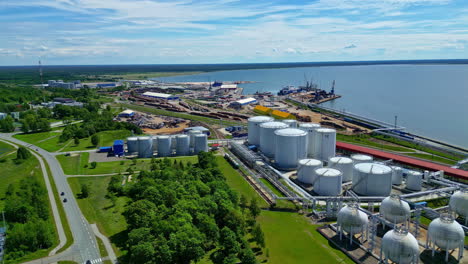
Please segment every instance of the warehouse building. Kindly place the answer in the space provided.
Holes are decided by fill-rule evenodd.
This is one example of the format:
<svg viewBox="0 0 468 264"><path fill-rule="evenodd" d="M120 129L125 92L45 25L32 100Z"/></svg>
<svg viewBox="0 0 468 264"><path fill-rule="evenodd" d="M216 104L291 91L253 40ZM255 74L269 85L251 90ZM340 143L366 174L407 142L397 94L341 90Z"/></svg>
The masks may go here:
<svg viewBox="0 0 468 264"><path fill-rule="evenodd" d="M162 93L148 92L146 92L141 95L154 98L169 100L175 100L179 99L179 97L175 95L168 94Z"/></svg>
<svg viewBox="0 0 468 264"><path fill-rule="evenodd" d="M245 105L252 104L252 103L256 103L258 101L254 98L252 97L248 97L250 98L247 98L235 101L230 104L230 107L238 109Z"/></svg>
<svg viewBox="0 0 468 264"><path fill-rule="evenodd" d="M135 112L131 110L127 109L128 110L125 110L120 113L119 114L118 116L120 117L129 118L134 116L135 114Z"/></svg>

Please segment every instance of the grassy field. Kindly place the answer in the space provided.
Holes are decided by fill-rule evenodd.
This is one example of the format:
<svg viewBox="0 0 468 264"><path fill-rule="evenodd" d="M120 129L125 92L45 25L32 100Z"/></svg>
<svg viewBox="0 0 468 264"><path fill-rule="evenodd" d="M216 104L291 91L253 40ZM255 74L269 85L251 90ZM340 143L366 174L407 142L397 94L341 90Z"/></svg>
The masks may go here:
<svg viewBox="0 0 468 264"><path fill-rule="evenodd" d="M382 144L372 141L370 136L366 135L354 135L350 136L350 135L337 134L337 140L340 141L351 143L359 144L369 146L374 148L386 150L398 152L414 152L414 150L404 147L390 145Z"/></svg>
<svg viewBox="0 0 468 264"><path fill-rule="evenodd" d="M85 152L84 153L74 154L70 156L58 155L57 158L61 165L63 169L65 174L70 175L93 175L115 173L121 173L126 171L130 166L133 171L145 170L149 170L151 166L151 159L137 159L137 163L135 165L132 160L124 159L121 161L101 162L97 163L97 168L91 169L88 163L89 157L89 153ZM186 162L191 161L189 162L196 163L198 158L195 156L185 156L183 157L179 157L169 158L172 160L182 160ZM84 165L88 165L87 169Z"/></svg>
<svg viewBox="0 0 468 264"><path fill-rule="evenodd" d="M220 124L228 126L232 126L241 125L244 123L233 121L227 121L210 118L201 116L186 114L188 113L183 113L175 112L149 107L135 105L129 104L120 104L122 107L142 112L151 113L157 115L169 116L186 119L189 120L199 121L211 124Z"/></svg>
<svg viewBox="0 0 468 264"><path fill-rule="evenodd" d="M423 159L436 162L442 163L450 165L453 165L457 163L456 161L437 156L434 156L430 154L418 153L405 153L405 155Z"/></svg>
<svg viewBox="0 0 468 264"><path fill-rule="evenodd" d="M5 143L0 141L0 158L4 155L5 155L15 150L15 148L9 144Z"/></svg>
<svg viewBox="0 0 468 264"><path fill-rule="evenodd" d="M75 196L81 192L81 184L85 184L89 186L89 198L77 199L80 208L86 218L91 224L96 223L100 231L109 238L113 243L116 254L121 255L122 253L115 245L121 241L122 234L124 234L127 227L125 219L122 215L123 212L128 199L127 197L118 197L113 205L111 200L106 198L107 191L106 190L111 177L107 176L105 177L81 177L69 178L68 181Z"/></svg>
<svg viewBox="0 0 468 264"><path fill-rule="evenodd" d="M33 144L50 152L53 152L58 150L64 146L65 146L67 142L61 143L57 142L59 141L59 137L61 133L61 129L57 129L59 130L53 130L48 132L44 132L27 134L20 134L13 136L16 138L20 140L24 141L28 143Z"/></svg>
<svg viewBox="0 0 468 264"><path fill-rule="evenodd" d="M269 252L269 257L267 263L277 264L288 263L302 264L311 263L355 263L339 250L334 249L329 245L327 240L316 231L317 226L310 223L305 217L293 212L287 212L263 210L258 220L262 227L265 236L266 246ZM264 206L266 203L243 178L240 174L231 167L222 157L218 157L218 161L229 185L238 192L250 198L253 197L262 201ZM263 260L267 257L263 255L258 258Z"/></svg>
<svg viewBox="0 0 468 264"><path fill-rule="evenodd" d="M117 130L113 131L103 131L96 134L99 136L99 143L97 147L91 144L91 137L80 139L80 142L77 146L73 143L70 144L62 150L62 152L82 150L90 149L94 149L98 147L105 146L112 146L114 141L115 140L120 139L124 139L132 134L131 133L131 132L127 130Z"/></svg>
<svg viewBox="0 0 468 264"><path fill-rule="evenodd" d="M2 162L0 165L2 167L0 175L0 211L2 211L4 207L5 192L10 184L16 184L27 177L31 176L37 178L41 184L45 185L44 180L39 161L33 156L20 164L16 164L14 161L16 154L12 154L4 157ZM47 256L51 249L55 247L58 243L58 238L52 213L49 205L50 220L49 223L53 225L54 235L55 236L53 245L48 249L43 249L33 252L13 261L11 260L5 260L5 263L20 263ZM4 144L6 143L0 142L0 143Z"/></svg>

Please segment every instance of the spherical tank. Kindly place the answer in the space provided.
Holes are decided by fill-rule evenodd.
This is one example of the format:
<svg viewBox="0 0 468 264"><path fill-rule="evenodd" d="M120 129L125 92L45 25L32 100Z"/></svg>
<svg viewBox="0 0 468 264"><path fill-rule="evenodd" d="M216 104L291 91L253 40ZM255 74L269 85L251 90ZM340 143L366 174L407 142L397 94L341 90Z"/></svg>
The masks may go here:
<svg viewBox="0 0 468 264"><path fill-rule="evenodd" d="M203 133L199 130L190 130L188 134L189 134L190 147L192 148L194 147L195 139L195 135L200 134L201 134Z"/></svg>
<svg viewBox="0 0 468 264"><path fill-rule="evenodd" d="M355 234L362 233L366 229L368 222L368 218L366 214L358 209L358 205L356 203L352 203L340 209L337 215L337 222L340 227L345 231L349 233Z"/></svg>
<svg viewBox="0 0 468 264"><path fill-rule="evenodd" d="M299 166L297 172L298 180L305 183L309 184L313 184L316 178L315 169L322 167L322 162L318 160L312 159L302 159L298 161Z"/></svg>
<svg viewBox="0 0 468 264"><path fill-rule="evenodd" d="M176 138L176 155L179 156L184 156L189 155L190 151L190 139L188 135L177 135Z"/></svg>
<svg viewBox="0 0 468 264"><path fill-rule="evenodd" d="M407 189L415 191L420 191L422 188L422 173L415 171L409 171L407 172L406 187Z"/></svg>
<svg viewBox="0 0 468 264"><path fill-rule="evenodd" d="M314 185L314 192L322 196L338 196L341 192L342 174L339 170L331 168L319 168L315 170L316 178Z"/></svg>
<svg viewBox="0 0 468 264"><path fill-rule="evenodd" d="M385 219L390 222L396 224L401 223L405 221L409 218L410 214L410 207L408 203L404 201L397 195L392 194L383 200L381 204L380 211Z"/></svg>
<svg viewBox="0 0 468 264"><path fill-rule="evenodd" d="M403 171L401 167L395 166L391 166L392 170L392 184L399 185L403 184L402 183L403 177Z"/></svg>
<svg viewBox="0 0 468 264"><path fill-rule="evenodd" d="M453 215L445 214L441 214L439 218L434 219L429 225L428 230L428 236L429 240L433 242L437 246L443 250L450 250L458 248L461 244L463 246L465 234L463 228L458 222L454 221Z"/></svg>
<svg viewBox="0 0 468 264"><path fill-rule="evenodd" d="M354 165L361 163L368 163L373 161L373 158L370 156L362 154L355 154L351 155L351 157L352 161L353 159Z"/></svg>
<svg viewBox="0 0 468 264"><path fill-rule="evenodd" d="M353 160L347 157L331 157L328 163L328 167L332 168L337 169L342 172L342 178L343 182L347 182L352 180L353 172Z"/></svg>
<svg viewBox="0 0 468 264"><path fill-rule="evenodd" d="M392 185L392 172L391 168L387 166L382 164L372 163L360 163L353 166L354 167L352 185L355 192L361 195L372 196L387 196L390 194Z"/></svg>
<svg viewBox="0 0 468 264"><path fill-rule="evenodd" d="M412 263L413 260L419 258L419 247L418 242L415 237L404 228L396 228L389 231L383 236L382 241L382 251L386 259L390 259L394 263L405 264Z"/></svg>
<svg viewBox="0 0 468 264"><path fill-rule="evenodd" d="M205 134L197 134L199 135L195 135L195 138L194 153L197 154L202 151L207 152L208 150L208 146L207 135Z"/></svg>
<svg viewBox="0 0 468 264"><path fill-rule="evenodd" d="M148 158L152 157L153 153L152 144L152 140L150 137L146 136L141 136L143 137L138 137L138 156L141 158Z"/></svg>
<svg viewBox="0 0 468 264"><path fill-rule="evenodd" d="M315 141L314 136L316 132L317 129L320 128L320 124L312 123L303 123L299 125L299 129L306 131L308 133L307 138L308 136L308 145L307 147L308 157L313 157L314 147Z"/></svg>
<svg viewBox="0 0 468 264"><path fill-rule="evenodd" d="M468 190L464 189L466 190L458 191L457 191L451 196L450 200L449 205L451 209L452 210L458 214L464 216L464 217L468 217Z"/></svg>
<svg viewBox="0 0 468 264"><path fill-rule="evenodd" d="M297 168L298 160L306 158L307 154L307 132L299 129L291 128L286 128L284 129L280 129L275 131L275 160L277 165L280 169L287 170L291 170Z"/></svg>
<svg viewBox="0 0 468 264"><path fill-rule="evenodd" d="M319 157L318 159L326 161L330 158L335 156L336 154L336 131L335 129L323 128L318 128L316 132L319 134L320 142L321 140L320 148Z"/></svg>
<svg viewBox="0 0 468 264"><path fill-rule="evenodd" d="M291 128L297 128L297 124L298 124L296 120L292 119L286 119L281 121L286 124Z"/></svg>
<svg viewBox="0 0 468 264"><path fill-rule="evenodd" d="M136 137L128 137L127 140L127 151L129 154L138 153L138 138Z"/></svg>
<svg viewBox="0 0 468 264"><path fill-rule="evenodd" d="M158 156L162 157L166 157L171 155L172 154L171 149L171 145L172 141L170 136L158 136L157 140L158 150Z"/></svg>
<svg viewBox="0 0 468 264"><path fill-rule="evenodd" d="M264 155L271 158L274 156L275 150L275 136L274 131L281 129L288 128L288 125L282 122L266 122L260 124L260 149Z"/></svg>
<svg viewBox="0 0 468 264"><path fill-rule="evenodd" d="M274 118L267 116L253 116L255 117L250 117L248 120L248 141L250 145L259 145L260 143L260 127L259 127L261 123L270 122L274 120Z"/></svg>

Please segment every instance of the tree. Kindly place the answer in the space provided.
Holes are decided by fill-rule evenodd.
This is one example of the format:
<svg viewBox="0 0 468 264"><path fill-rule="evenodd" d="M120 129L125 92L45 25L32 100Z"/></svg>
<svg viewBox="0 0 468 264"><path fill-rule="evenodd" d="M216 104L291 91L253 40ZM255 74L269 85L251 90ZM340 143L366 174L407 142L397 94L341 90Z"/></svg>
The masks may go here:
<svg viewBox="0 0 468 264"><path fill-rule="evenodd" d="M80 197L83 198L87 198L89 195L89 189L88 185L85 184L81 184L81 192Z"/></svg>
<svg viewBox="0 0 468 264"><path fill-rule="evenodd" d="M90 163L91 167L89 168L94 169L97 167L97 162L94 161Z"/></svg>
<svg viewBox="0 0 468 264"><path fill-rule="evenodd" d="M230 229L228 227L224 227L221 231L220 236L220 245L223 249L223 252L225 255L236 254L238 253L240 249L240 245L238 241L237 240L236 234Z"/></svg>
<svg viewBox="0 0 468 264"><path fill-rule="evenodd" d="M242 212L246 207L247 209L248 204L247 203L247 197L243 194L241 194L240 199L240 205Z"/></svg>
<svg viewBox="0 0 468 264"><path fill-rule="evenodd" d="M15 159L20 160L25 160L32 156L31 155L30 151L23 146L20 146L17 151L17 158Z"/></svg>
<svg viewBox="0 0 468 264"><path fill-rule="evenodd" d="M96 134L94 134L91 138L91 142L93 146L97 146L99 143L99 136Z"/></svg>
<svg viewBox="0 0 468 264"><path fill-rule="evenodd" d="M259 216L261 212L261 208L260 208L256 199L254 198L256 197L252 197L249 207L250 212L254 219L255 219Z"/></svg>
<svg viewBox="0 0 468 264"><path fill-rule="evenodd" d="M252 235L254 240L257 244L258 245L263 248L265 247L265 241L264 234L259 224L256 224L253 229L252 231Z"/></svg>
<svg viewBox="0 0 468 264"><path fill-rule="evenodd" d="M80 143L80 141L78 137L75 137L74 139L74 143L75 145L79 145Z"/></svg>
<svg viewBox="0 0 468 264"><path fill-rule="evenodd" d="M252 250L249 246L248 246L241 250L241 251L239 255L239 259L241 260L242 264L256 264L258 263L256 259L255 255Z"/></svg>
<svg viewBox="0 0 468 264"><path fill-rule="evenodd" d="M4 119L0 120L0 130L4 132L13 132L15 129L14 125L14 121L12 117L10 116L6 116Z"/></svg>

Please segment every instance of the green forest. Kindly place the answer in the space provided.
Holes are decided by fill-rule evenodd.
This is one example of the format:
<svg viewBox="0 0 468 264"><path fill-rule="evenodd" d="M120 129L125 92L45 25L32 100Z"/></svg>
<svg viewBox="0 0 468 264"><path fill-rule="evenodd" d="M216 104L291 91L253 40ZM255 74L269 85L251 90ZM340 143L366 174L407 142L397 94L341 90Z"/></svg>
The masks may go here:
<svg viewBox="0 0 468 264"><path fill-rule="evenodd" d="M216 162L215 156L211 153L202 152L198 156L199 161L195 164L178 162L167 159L152 161L151 171L141 171L136 180L133 184L122 187L119 176L112 177L108 187L109 196L126 196L131 199L124 213L128 227L127 232L128 236L123 243L129 252L122 258L123 263L176 263L187 264L199 261L208 254L210 259L213 263L258 263L251 245L255 245L254 251L258 251L265 247L265 239L261 228L256 220L261 211L255 199L249 202L244 196L239 197L237 193L229 187Z"/></svg>

